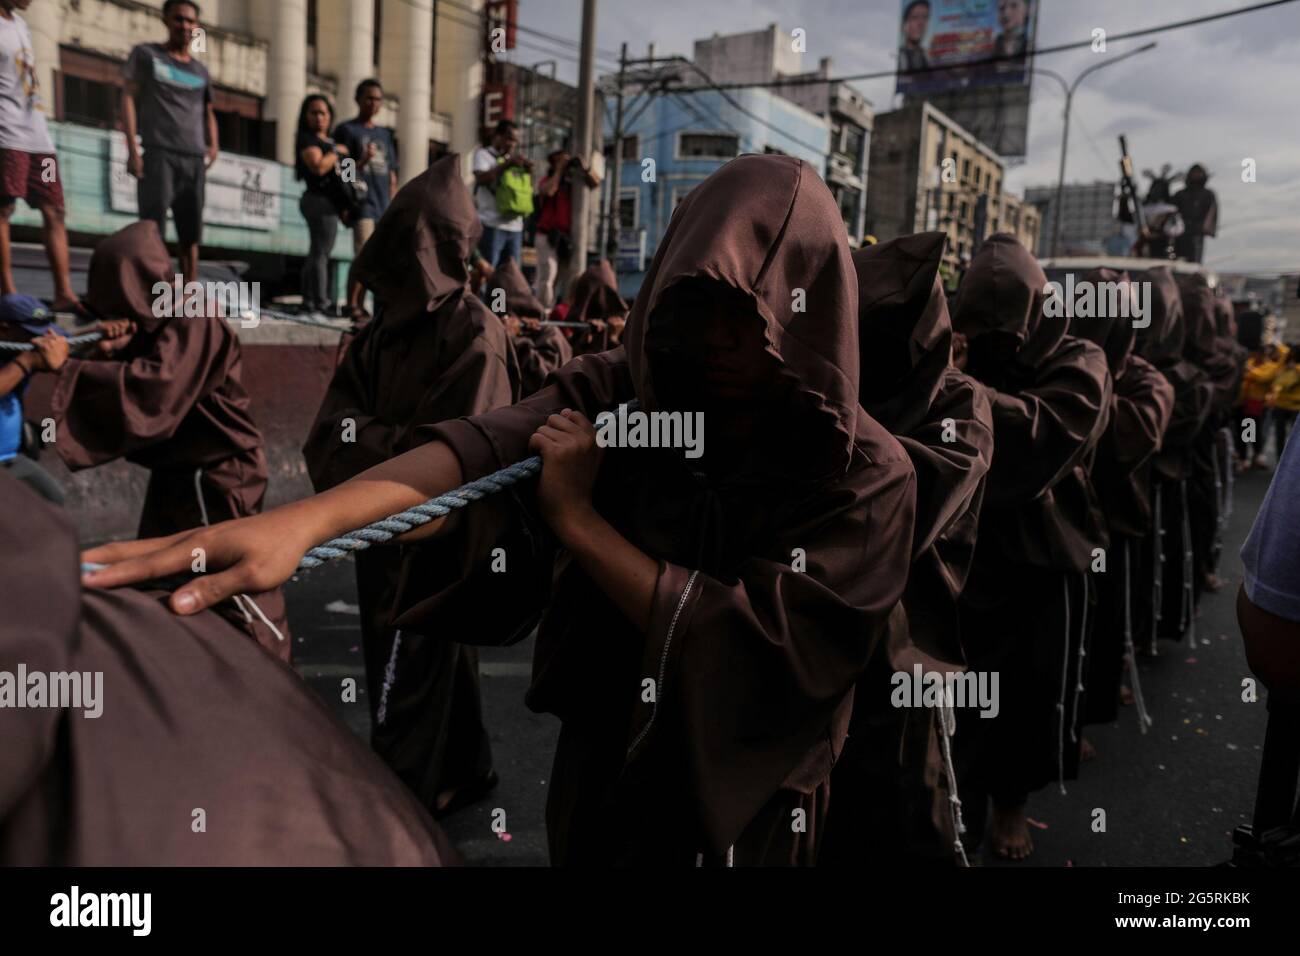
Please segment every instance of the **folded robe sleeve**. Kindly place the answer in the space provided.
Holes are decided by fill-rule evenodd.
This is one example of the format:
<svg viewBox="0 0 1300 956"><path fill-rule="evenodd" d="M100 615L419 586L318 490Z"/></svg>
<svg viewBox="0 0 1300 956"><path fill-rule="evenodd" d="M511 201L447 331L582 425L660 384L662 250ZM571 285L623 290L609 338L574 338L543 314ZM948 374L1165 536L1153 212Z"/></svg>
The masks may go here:
<svg viewBox="0 0 1300 956"><path fill-rule="evenodd" d="M1139 468L1160 448L1162 438L1172 416L1174 403L1174 389L1156 369L1140 357L1132 355L1116 387L1113 406L1113 421L1107 445L1116 464L1129 470Z"/></svg>
<svg viewBox="0 0 1300 956"><path fill-rule="evenodd" d="M986 504L1009 507L1038 498L1070 472L1093 448L1108 424L1112 385L1104 352L1092 343L1070 338L1036 373L1033 383L1015 393L992 391L996 451L988 479Z"/></svg>
<svg viewBox="0 0 1300 956"><path fill-rule="evenodd" d="M153 337L146 350L132 359L68 359L58 378L52 400L57 432L56 448L69 468L79 469L102 464L164 442L173 436L194 407L222 385L238 357L238 340L221 319L197 317L170 320L155 333L138 333L137 338Z"/></svg>

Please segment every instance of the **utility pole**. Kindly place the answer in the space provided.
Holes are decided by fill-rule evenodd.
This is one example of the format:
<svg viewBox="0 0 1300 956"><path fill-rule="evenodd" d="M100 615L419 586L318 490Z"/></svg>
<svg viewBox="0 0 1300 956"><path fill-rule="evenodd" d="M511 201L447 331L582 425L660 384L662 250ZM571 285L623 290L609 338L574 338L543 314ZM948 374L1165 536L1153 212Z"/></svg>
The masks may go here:
<svg viewBox="0 0 1300 956"><path fill-rule="evenodd" d="M583 13L580 56L578 122L574 137L573 151L586 164L590 162L593 138L595 53L597 0L583 0ZM569 266L565 274L565 284L586 269L589 229L590 190L583 182L573 193L571 232L573 251Z"/></svg>
<svg viewBox="0 0 1300 956"><path fill-rule="evenodd" d="M627 64L627 42L621 44L619 71L616 90L616 112L613 136L613 149L608 176L608 197L606 214L602 218L599 245L602 255L609 258L616 271L617 256L613 254L618 248L620 223L619 214L619 197L621 181L625 81Z"/></svg>

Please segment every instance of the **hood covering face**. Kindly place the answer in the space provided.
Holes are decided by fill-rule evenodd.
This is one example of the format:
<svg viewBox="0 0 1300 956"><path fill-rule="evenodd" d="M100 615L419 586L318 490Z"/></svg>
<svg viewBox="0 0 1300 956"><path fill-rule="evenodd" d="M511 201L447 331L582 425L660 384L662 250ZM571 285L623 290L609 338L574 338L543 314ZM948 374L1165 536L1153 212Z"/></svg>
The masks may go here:
<svg viewBox="0 0 1300 956"><path fill-rule="evenodd" d="M858 281L859 311L860 402L870 415L895 434L907 434L925 418L941 385L951 357L952 329L946 298L938 274L946 241L945 233L920 233L881 243L851 253Z"/></svg>
<svg viewBox="0 0 1300 956"><path fill-rule="evenodd" d="M497 290L504 291L505 313L519 317L541 318L546 310L533 293L517 263L512 259L497 267L487 285L486 304L498 314L502 314L494 306Z"/></svg>
<svg viewBox="0 0 1300 956"><path fill-rule="evenodd" d="M93 311L108 318L125 318L133 320L146 331L155 331L169 320L155 315L153 304L157 297L153 290L160 281L170 287L174 281L173 264L154 221L142 221L133 224L101 240L96 246L89 265L87 301Z"/></svg>
<svg viewBox="0 0 1300 956"><path fill-rule="evenodd" d="M1008 372L1031 372L1055 351L1067 334L1068 321L1063 314L1053 317L1044 314L1048 283L1047 277L1033 256L1010 234L997 234L988 239L974 258L962 284L953 313L954 329L967 336L970 343L970 372L978 378L997 377Z"/></svg>
<svg viewBox="0 0 1300 956"><path fill-rule="evenodd" d="M837 205L821 178L808 164L790 157L749 155L730 161L692 191L671 219L630 314L623 337L634 387L644 409L657 407L652 355L671 349L677 340L673 322L691 319L674 313L668 293L685 280L704 280L722 287L746 307L733 310L734 320L763 333L766 353L775 359L817 421L813 432L829 453L828 469L842 471L848 464L858 420L859 359L857 281Z"/></svg>
<svg viewBox="0 0 1300 956"><path fill-rule="evenodd" d="M592 265L575 280L566 294L570 307L565 320L577 322L606 319L612 316L622 316L627 314L627 306L618 293L617 278L608 260L601 260Z"/></svg>
<svg viewBox="0 0 1300 956"><path fill-rule="evenodd" d="M409 311L412 317L420 315L416 304L424 305L426 311L433 312L466 286L469 276L466 260L483 231L471 196L460 176L460 157L453 153L442 158L398 192L354 263L354 275L372 291L389 312Z"/></svg>
<svg viewBox="0 0 1300 956"><path fill-rule="evenodd" d="M1186 359L1197 364L1203 364L1217 352L1216 333L1215 296L1204 275L1197 273L1178 274L1176 281L1184 318L1185 333L1183 354Z"/></svg>
<svg viewBox="0 0 1300 956"><path fill-rule="evenodd" d="M1069 334L1092 342L1102 348L1106 355L1108 366L1113 377L1117 379L1123 374L1135 345L1137 332L1132 319L1118 316L1092 317L1088 318L1076 316L1069 322ZM1084 281L1097 285L1104 283L1121 283L1124 287L1123 295L1128 295L1131 281L1127 273L1102 268L1091 271L1084 276Z"/></svg>
<svg viewBox="0 0 1300 956"><path fill-rule="evenodd" d="M1166 368L1179 362L1182 357L1185 333L1184 329L1182 303L1177 283L1171 269L1165 266L1160 266L1135 275L1134 280L1150 282L1149 308L1151 321L1149 326L1138 331L1136 353L1159 368Z"/></svg>

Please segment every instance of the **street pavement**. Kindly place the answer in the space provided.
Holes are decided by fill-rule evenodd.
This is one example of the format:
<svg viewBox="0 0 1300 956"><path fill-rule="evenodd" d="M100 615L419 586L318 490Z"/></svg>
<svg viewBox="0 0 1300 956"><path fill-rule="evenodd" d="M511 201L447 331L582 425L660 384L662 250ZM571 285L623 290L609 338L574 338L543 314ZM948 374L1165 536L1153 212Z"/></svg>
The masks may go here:
<svg viewBox="0 0 1300 956"><path fill-rule="evenodd" d="M1027 863L990 865L1089 866L1210 866L1231 855L1231 830L1250 817L1266 719L1264 696L1254 703L1242 702L1242 679L1250 676L1235 620L1235 596L1242 576L1239 552L1267 487L1270 474L1253 472L1236 480L1235 509L1225 528L1220 592L1203 595L1196 627L1197 644L1161 642L1158 656L1140 660L1141 685L1155 725L1141 735L1133 706L1123 707L1115 724L1088 728L1088 736L1099 752L1062 796L1054 785L1030 798L1029 811L1037 851ZM471 865L547 865L543 806L558 724L553 717L531 713L524 705L532 647L531 639L510 648L485 648L480 656L484 707L501 786L485 800L442 821L445 828ZM366 737L369 723L351 562L341 562L307 573L287 586L296 667L356 733ZM356 678L358 702L343 703L342 680ZM506 833L498 837L491 826L495 809L505 810ZM1093 832L1094 810L1105 809L1106 832Z"/></svg>

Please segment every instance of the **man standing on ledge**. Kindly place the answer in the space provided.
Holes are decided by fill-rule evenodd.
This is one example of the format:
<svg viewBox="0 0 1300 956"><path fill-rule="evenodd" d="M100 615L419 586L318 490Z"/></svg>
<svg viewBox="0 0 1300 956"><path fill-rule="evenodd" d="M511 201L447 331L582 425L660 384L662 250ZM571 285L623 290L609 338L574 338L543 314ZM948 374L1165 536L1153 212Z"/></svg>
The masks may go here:
<svg viewBox="0 0 1300 956"><path fill-rule="evenodd" d="M149 43L135 45L123 70L125 81L123 108L128 154L127 169L137 180L137 194L140 219L155 221L164 236L168 209L174 217L178 241L177 257L186 281L197 281L204 201L206 170L216 162L219 147L218 130L212 102L210 74L204 65L191 55L191 43L199 22L199 6L191 0L165 0L161 16L168 30L167 44ZM136 139L138 130L145 150L142 158Z"/></svg>

